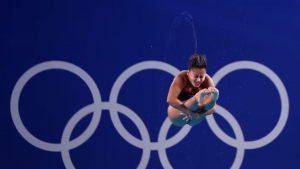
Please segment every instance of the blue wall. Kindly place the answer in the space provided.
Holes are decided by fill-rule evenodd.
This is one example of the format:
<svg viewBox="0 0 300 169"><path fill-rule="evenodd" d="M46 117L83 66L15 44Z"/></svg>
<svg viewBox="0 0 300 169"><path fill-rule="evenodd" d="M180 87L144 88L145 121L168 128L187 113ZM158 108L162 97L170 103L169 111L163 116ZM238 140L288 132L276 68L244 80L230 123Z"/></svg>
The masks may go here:
<svg viewBox="0 0 300 169"><path fill-rule="evenodd" d="M93 168L224 168L300 168L299 107L298 99L300 82L298 78L300 35L300 1L285 0L267 1L256 0L250 1L224 1L220 0L208 1L125 1L117 0L63 1L59 0L51 1L26 0L24 1L2 1L0 7L1 22L0 73L0 135L0 168L41 168L45 169L62 168L77 168L82 169ZM179 128L172 125L167 118L167 107L166 98L169 86L175 74L188 67L188 58L196 51L207 55L208 63L208 74L212 76L220 92L217 112L196 126Z"/></svg>

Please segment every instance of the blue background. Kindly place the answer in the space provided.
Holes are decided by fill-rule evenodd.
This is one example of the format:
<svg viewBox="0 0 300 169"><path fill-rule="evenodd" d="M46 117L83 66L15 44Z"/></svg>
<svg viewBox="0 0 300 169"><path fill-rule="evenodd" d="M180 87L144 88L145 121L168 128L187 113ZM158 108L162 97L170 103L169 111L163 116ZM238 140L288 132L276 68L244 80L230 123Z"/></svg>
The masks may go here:
<svg viewBox="0 0 300 169"><path fill-rule="evenodd" d="M100 91L102 101L108 101L113 84L120 74L131 66L142 61L155 60L165 62L181 70L186 69L188 65L188 60L195 50L202 54L206 54L208 61L208 74L212 76L224 66L236 61L250 60L261 63L274 71L284 84L288 94L290 106L288 120L283 130L275 140L263 147L246 151L240 168L299 168L300 162L299 111L299 92L297 88L300 84L298 77L300 42L300 1L285 0L265 1L258 0L246 1L239 0L223 1L219 0L207 1L135 1L109 0L65 1L57 0L49 1L25 0L23 1L0 1L1 26L0 41L0 92L0 168L65 168L60 153L41 150L28 143L17 131L11 118L10 101L14 86L23 73L35 65L46 61L57 60L64 61L77 65L88 73L96 83ZM19 104L20 116L28 131L41 140L53 143L60 143L63 130L70 118L80 109L93 102L90 91L82 80L70 72L59 70L52 70L40 73L30 80L22 91ZM225 108L233 115L240 125L246 141L258 140L268 134L275 126L279 118L281 105L279 95L273 83L264 75L251 70L239 70L229 74L220 81L217 86L220 91L220 97L218 104ZM117 101L134 111L144 122L150 134L151 141L156 143L160 128L167 116L167 107L166 98L169 86L173 78L170 74L157 70L144 70L130 77L122 87ZM72 162L76 168L136 168L140 161L142 150L128 143L119 135L111 121L108 110L104 110L96 131L84 144L70 151ZM206 120L193 128L183 140L174 146L167 149L167 154L171 165L175 168L231 168L237 149L224 143L212 132ZM131 134L141 140L141 136L133 122L125 116L119 113L123 125ZM91 121L91 114L81 120L74 130L71 139L75 138L83 132ZM223 131L232 137L235 137L232 128L219 114L213 114ZM152 151L147 168L162 168L157 151ZM173 126L168 134L168 138L176 134L181 129Z"/></svg>

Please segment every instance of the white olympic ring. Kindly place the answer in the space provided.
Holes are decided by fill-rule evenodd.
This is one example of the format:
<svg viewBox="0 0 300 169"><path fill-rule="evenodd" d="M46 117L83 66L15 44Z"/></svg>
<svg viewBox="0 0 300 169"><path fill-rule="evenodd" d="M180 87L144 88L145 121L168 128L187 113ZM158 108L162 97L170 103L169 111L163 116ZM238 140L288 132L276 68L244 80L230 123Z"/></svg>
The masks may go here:
<svg viewBox="0 0 300 169"><path fill-rule="evenodd" d="M281 112L280 117L275 127L269 134L262 138L254 141L244 141L244 137L240 126L234 117L226 110L222 107L218 105L218 113L226 119L233 129L235 134L237 138L236 140L232 138L223 132L217 124L213 116L208 116L207 121L210 127L217 137L230 146L237 147L240 156L237 155L232 168L240 168L243 159L244 153L244 149L254 149L262 147L270 143L280 134L284 127L286 123L288 118L289 108L289 101L287 92L284 85L280 79L272 70L265 66L259 63L250 61L239 61L227 65L219 70L212 78L216 85L225 75L236 70L243 69L248 69L257 71L265 75L273 82L279 93L281 102Z"/></svg>
<svg viewBox="0 0 300 169"><path fill-rule="evenodd" d="M118 94L122 86L129 77L140 71L150 69L156 69L164 71L174 76L181 72L176 68L163 62L157 61L147 61L141 62L130 67L123 72L114 83L110 96L109 102L102 102L100 93L93 79L82 69L70 63L61 61L48 61L32 67L21 76L14 87L11 98L11 114L13 122L21 136L32 145L43 150L57 152L61 152L63 162L66 168L75 168L70 157L69 150L73 149L79 146L89 139L96 129L100 120L102 110L109 110L113 124L118 132L127 142L136 147L143 149L141 160L137 168L146 168L150 158L151 150L157 150L161 163L164 168L172 168L166 153L166 149L175 145L181 141L190 131L191 127L187 125L181 128L179 132L171 138L167 139L167 134L172 124L167 117L160 128L157 142L151 142L149 134L145 125L138 115L124 105L117 103ZM80 77L87 85L93 96L94 103L84 107L74 114L68 122L64 129L62 136L61 143L49 143L41 140L33 136L26 128L23 124L19 112L19 100L21 92L28 81L34 76L39 73L51 69L62 69L73 73ZM287 120L289 106L287 93L283 84L277 75L266 67L258 63L249 61L240 61L228 65L219 70L213 77L216 85L225 75L235 70L242 69L250 69L258 71L270 78L277 88L279 92L282 104L281 113L279 120L275 128L268 135L261 139L254 141L244 141L244 137L241 129L238 123L230 113L222 107L218 105L218 113L227 120L233 129L236 139L231 138L221 130L212 116L207 116L208 123L213 132L223 141L229 145L237 148L237 153L232 168L238 168L241 166L245 149L252 149L262 147L271 142L278 136L284 127ZM142 140L140 140L130 134L124 127L119 119L118 112L122 113L132 120L141 134ZM80 120L90 113L94 113L92 119L88 127L81 135L74 139L70 140L71 133Z"/></svg>

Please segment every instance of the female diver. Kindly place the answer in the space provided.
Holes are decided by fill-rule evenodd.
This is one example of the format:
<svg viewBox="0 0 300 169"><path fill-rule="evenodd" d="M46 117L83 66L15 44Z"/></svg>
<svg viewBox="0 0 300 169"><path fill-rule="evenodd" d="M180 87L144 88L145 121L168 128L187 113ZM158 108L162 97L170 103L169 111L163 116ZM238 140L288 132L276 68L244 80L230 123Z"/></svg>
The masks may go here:
<svg viewBox="0 0 300 169"><path fill-rule="evenodd" d="M216 110L216 101L219 96L219 91L215 88L214 83L211 77L206 73L207 69L207 64L206 59L204 55L200 55L196 53L190 58L188 70L184 70L179 73L174 79L169 89L169 92L167 98L167 103L169 104L168 111L168 116L172 123L176 126L181 127L187 124L194 126L200 123L205 117L207 115L214 113Z"/></svg>

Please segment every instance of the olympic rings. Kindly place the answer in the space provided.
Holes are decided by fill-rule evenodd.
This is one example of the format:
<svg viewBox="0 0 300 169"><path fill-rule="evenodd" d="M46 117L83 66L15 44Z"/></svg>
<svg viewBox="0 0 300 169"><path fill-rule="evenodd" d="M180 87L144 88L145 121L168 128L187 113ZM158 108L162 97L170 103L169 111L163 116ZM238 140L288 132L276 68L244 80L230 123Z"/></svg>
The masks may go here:
<svg viewBox="0 0 300 169"><path fill-rule="evenodd" d="M49 61L35 65L24 73L19 79L14 87L11 98L10 106L12 119L17 130L25 140L34 146L40 149L53 152L61 152L63 161L66 168L75 168L70 157L69 151L79 146L88 140L95 131L100 121L102 110L109 110L113 124L120 135L130 144L143 150L141 160L137 168L146 168L150 158L151 150L157 150L159 155L160 160L164 168L172 168L167 156L166 149L179 143L190 131L191 127L186 125L175 135L167 140L168 132L172 124L167 117L160 128L157 142L151 142L148 130L140 117L134 112L126 106L117 103L117 99L121 88L128 78L140 71L150 69L155 69L164 71L174 76L180 72L178 69L166 63L158 61L146 61L135 64L124 71L117 79L114 84L110 95L109 102L103 102L99 91L95 82L84 70L73 64L62 61ZM74 114L65 126L62 136L61 143L51 143L40 140L31 134L26 128L22 122L19 112L19 101L20 95L25 85L32 77L41 72L52 69L59 69L68 71L75 74L85 82L89 88L93 97L94 103L84 107ZM239 168L243 160L245 149L253 149L262 147L273 141L282 131L287 121L289 109L289 102L287 93L284 85L278 76L272 70L261 64L250 61L239 61L227 65L219 70L213 77L213 79L216 85L224 76L233 71L240 69L249 69L257 71L267 76L275 85L279 93L281 101L281 114L277 124L273 130L266 136L260 139L253 141L245 141L241 127L233 116L226 109L218 104L218 113L230 124L233 129L236 139L232 138L224 133L217 124L213 116L207 116L207 120L210 127L219 139L231 146L237 148L237 153L231 168ZM94 113L92 119L88 127L81 135L74 139L70 140L71 133L80 120L90 113ZM118 111L133 121L141 134L142 140L140 140L129 133L122 124L118 115Z"/></svg>

